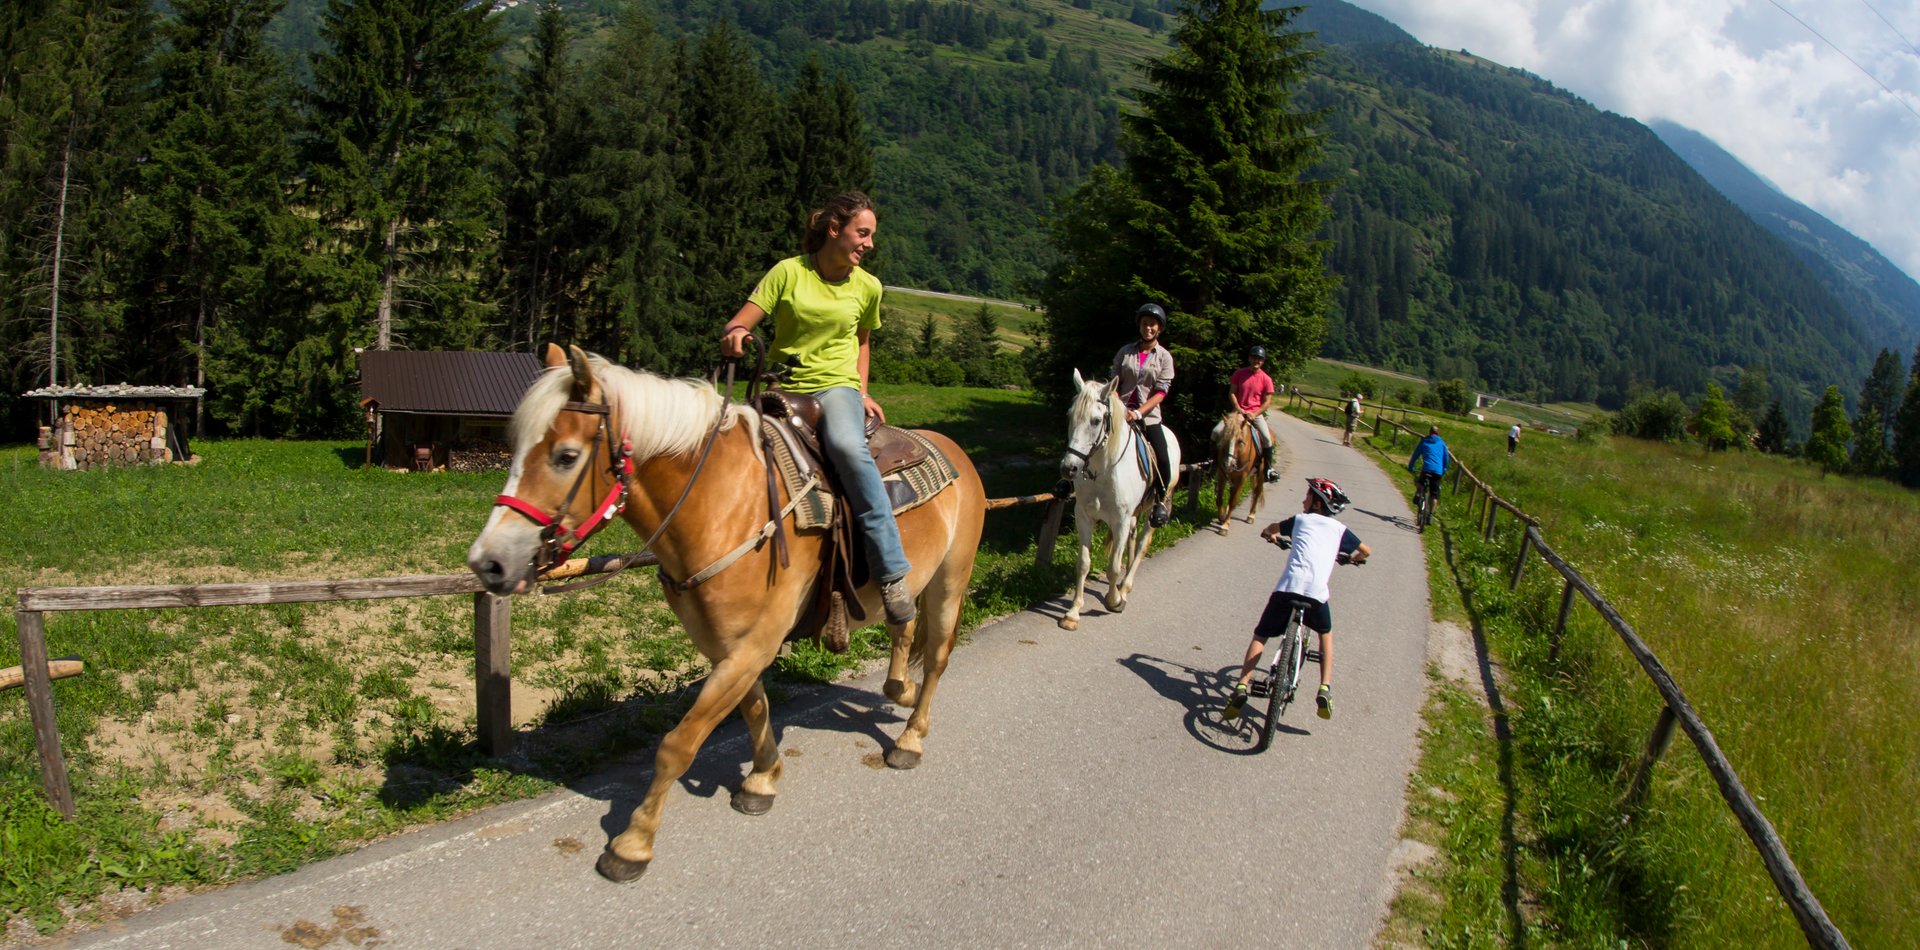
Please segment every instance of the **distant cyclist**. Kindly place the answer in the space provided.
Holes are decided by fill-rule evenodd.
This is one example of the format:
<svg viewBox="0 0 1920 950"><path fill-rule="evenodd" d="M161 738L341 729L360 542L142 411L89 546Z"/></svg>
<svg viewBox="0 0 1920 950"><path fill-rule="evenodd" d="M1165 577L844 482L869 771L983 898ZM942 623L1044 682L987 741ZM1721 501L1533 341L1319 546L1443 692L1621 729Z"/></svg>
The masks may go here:
<svg viewBox="0 0 1920 950"><path fill-rule="evenodd" d="M1257 440L1262 452L1264 477L1269 482L1277 481L1279 476L1274 467L1275 444L1269 424L1264 414L1274 393L1274 383L1263 367L1267 357L1263 346L1254 345L1248 352L1248 365L1234 371L1230 377L1230 392L1235 405L1258 435Z"/></svg>
<svg viewBox="0 0 1920 950"><path fill-rule="evenodd" d="M1416 445L1406 468L1415 475L1417 485L1425 488L1428 497L1438 498L1442 477L1447 470L1450 462L1450 451L1440 435L1437 425L1430 425L1429 433Z"/></svg>
<svg viewBox="0 0 1920 950"><path fill-rule="evenodd" d="M1283 634L1295 603L1304 605L1303 624L1319 634L1320 684L1317 699L1317 714L1324 719L1332 718L1333 707L1330 692L1332 653L1332 623L1328 579L1343 555L1355 564L1362 563L1371 555L1371 549L1334 517L1350 502L1338 485L1325 478L1309 478L1301 514L1267 526L1260 535L1272 543L1282 536L1289 538L1289 556L1285 567L1254 630L1239 675L1222 717L1231 720L1238 717L1245 703L1251 678L1269 638Z"/></svg>

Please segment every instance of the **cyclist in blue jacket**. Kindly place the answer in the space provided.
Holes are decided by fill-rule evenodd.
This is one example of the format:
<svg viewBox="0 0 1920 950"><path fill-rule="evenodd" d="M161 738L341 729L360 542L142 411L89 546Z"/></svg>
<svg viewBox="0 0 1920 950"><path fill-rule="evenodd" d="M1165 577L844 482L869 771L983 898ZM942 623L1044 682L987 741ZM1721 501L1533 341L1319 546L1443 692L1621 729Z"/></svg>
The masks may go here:
<svg viewBox="0 0 1920 950"><path fill-rule="evenodd" d="M1448 447L1440 436L1438 426L1430 426L1429 432L1415 447L1407 465L1408 470L1416 475L1416 482L1425 484L1428 491L1436 496L1439 491L1441 479L1449 466L1450 454Z"/></svg>

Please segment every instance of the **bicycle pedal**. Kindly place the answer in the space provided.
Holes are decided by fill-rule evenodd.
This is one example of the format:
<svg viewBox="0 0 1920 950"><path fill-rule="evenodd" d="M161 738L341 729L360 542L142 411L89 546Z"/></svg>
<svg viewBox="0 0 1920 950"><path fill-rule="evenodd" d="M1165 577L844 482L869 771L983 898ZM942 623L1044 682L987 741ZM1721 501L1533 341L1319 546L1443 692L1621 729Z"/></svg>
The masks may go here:
<svg viewBox="0 0 1920 950"><path fill-rule="evenodd" d="M1259 697L1264 697L1268 695L1269 691L1269 686L1265 681L1257 680L1250 683L1248 691L1250 696Z"/></svg>

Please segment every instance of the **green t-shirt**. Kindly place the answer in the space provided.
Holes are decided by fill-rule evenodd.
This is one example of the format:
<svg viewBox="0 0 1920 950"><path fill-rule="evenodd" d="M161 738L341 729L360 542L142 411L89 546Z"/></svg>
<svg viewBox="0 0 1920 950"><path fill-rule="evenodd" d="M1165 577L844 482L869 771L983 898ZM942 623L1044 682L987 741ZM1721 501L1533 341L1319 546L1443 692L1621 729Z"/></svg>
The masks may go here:
<svg viewBox="0 0 1920 950"><path fill-rule="evenodd" d="M847 278L832 282L822 279L808 255L782 260L767 271L748 299L772 317L774 322L774 343L770 358L776 361L791 358L796 364L786 388L799 393L811 393L837 386L860 387L858 330L878 329L882 288L879 280L856 265Z"/></svg>

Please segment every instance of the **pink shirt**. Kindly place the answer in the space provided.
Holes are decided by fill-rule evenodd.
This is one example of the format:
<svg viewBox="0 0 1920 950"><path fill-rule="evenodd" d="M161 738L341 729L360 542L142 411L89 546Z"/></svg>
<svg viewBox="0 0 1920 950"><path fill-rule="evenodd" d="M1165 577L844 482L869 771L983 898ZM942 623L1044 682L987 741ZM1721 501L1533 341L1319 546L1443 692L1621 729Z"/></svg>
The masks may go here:
<svg viewBox="0 0 1920 950"><path fill-rule="evenodd" d="M1230 378L1230 389L1237 404L1243 411L1256 413L1260 411L1266 398L1275 391L1275 386L1270 376L1263 371L1249 367L1244 367L1235 371Z"/></svg>

